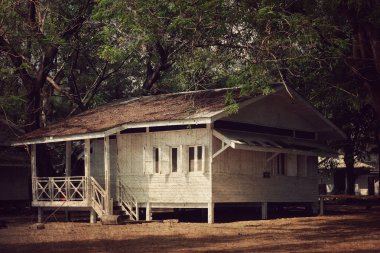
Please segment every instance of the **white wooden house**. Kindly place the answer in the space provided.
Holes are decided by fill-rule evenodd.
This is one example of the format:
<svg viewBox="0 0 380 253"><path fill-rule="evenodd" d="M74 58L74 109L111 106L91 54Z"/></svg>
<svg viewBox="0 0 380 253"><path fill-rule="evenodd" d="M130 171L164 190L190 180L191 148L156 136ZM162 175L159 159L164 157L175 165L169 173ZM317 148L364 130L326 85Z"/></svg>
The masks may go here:
<svg viewBox="0 0 380 253"><path fill-rule="evenodd" d="M239 89L226 89L210 90L142 97L113 103L90 110L45 128L39 129L24 136L18 141L16 145L31 145L31 150L33 189L33 200L32 205L38 207L42 215L42 209L63 206L69 208L80 208L91 211L91 222L98 216L112 214L113 202L117 203L134 219L140 219L138 209L146 209L146 219L150 221L152 209L159 208L208 208L208 222L214 222L214 206L223 203L256 203L262 206L263 218L266 218L267 204L271 202L292 202L312 203L318 201L317 155L333 155L335 153L325 145L330 141L345 138L344 134L333 124L325 118L295 92L291 90L289 94L282 86L276 88L272 94L266 95L257 94L241 95ZM71 141L83 141L85 153L85 174L80 177L70 177L70 161L67 162L66 177L56 178L48 178L39 175L36 166L36 145L40 143L57 142L66 142L66 153L70 154ZM228 92L239 105L238 113L230 114L224 101Z"/></svg>

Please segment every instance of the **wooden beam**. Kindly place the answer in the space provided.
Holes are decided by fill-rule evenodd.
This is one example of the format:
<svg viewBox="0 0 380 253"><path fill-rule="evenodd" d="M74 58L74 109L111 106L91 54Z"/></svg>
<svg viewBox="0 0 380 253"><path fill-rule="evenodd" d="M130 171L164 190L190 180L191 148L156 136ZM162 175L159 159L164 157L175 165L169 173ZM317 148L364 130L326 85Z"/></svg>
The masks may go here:
<svg viewBox="0 0 380 253"><path fill-rule="evenodd" d="M71 141L66 141L65 158L66 167L65 168L65 173L67 177L71 176L71 160L72 146Z"/></svg>
<svg viewBox="0 0 380 253"><path fill-rule="evenodd" d="M261 205L261 218L264 220L268 219L268 202L262 202Z"/></svg>
<svg viewBox="0 0 380 253"><path fill-rule="evenodd" d="M104 165L105 185L105 200L107 204L106 205L106 214L109 215L111 214L112 203L110 203L111 201L111 196L110 173L110 140L108 136L104 138Z"/></svg>
<svg viewBox="0 0 380 253"><path fill-rule="evenodd" d="M37 221L38 223L42 223L43 221L43 211L42 207L38 207L38 212Z"/></svg>
<svg viewBox="0 0 380 253"><path fill-rule="evenodd" d="M322 197L320 197L320 215L323 216L324 214L324 198Z"/></svg>
<svg viewBox="0 0 380 253"><path fill-rule="evenodd" d="M31 161L31 172L32 192L32 200L35 200L36 198L36 187L34 179L37 175L36 157L36 144L32 144L30 149Z"/></svg>
<svg viewBox="0 0 380 253"><path fill-rule="evenodd" d="M91 169L90 164L91 160L91 153L90 155L91 149L91 140L89 139L85 139L84 144L84 163L85 171L84 176L86 177L87 183L87 190L86 197L88 201L88 205L91 205L91 198L90 193L91 195L90 186Z"/></svg>
<svg viewBox="0 0 380 253"><path fill-rule="evenodd" d="M12 146L17 146L33 144L44 143L50 143L57 142L70 141L88 139L98 138L102 138L105 136L104 132L93 132L95 133L79 134L75 135L63 136L52 137L52 136L23 141L16 141L12 143Z"/></svg>
<svg viewBox="0 0 380 253"><path fill-rule="evenodd" d="M223 142L222 143L222 148L219 150L214 154L212 156L213 159L216 157L228 148L231 146Z"/></svg>
<svg viewBox="0 0 380 253"><path fill-rule="evenodd" d="M266 163L270 162L270 161L279 155L280 153L277 152L275 153L266 160Z"/></svg>
<svg viewBox="0 0 380 253"><path fill-rule="evenodd" d="M209 202L208 205L208 222L209 224L213 224L214 222L214 206L215 206L213 202Z"/></svg>
<svg viewBox="0 0 380 253"><path fill-rule="evenodd" d="M146 205L146 221L150 221L152 219L151 216L152 218L151 213L151 207L150 202L147 202Z"/></svg>
<svg viewBox="0 0 380 253"><path fill-rule="evenodd" d="M32 178L36 177L37 173L36 162L36 144L32 144L31 147L31 174Z"/></svg>
<svg viewBox="0 0 380 253"><path fill-rule="evenodd" d="M92 208L91 207L90 216L90 223L92 224L96 224L97 222L97 215L94 209Z"/></svg>

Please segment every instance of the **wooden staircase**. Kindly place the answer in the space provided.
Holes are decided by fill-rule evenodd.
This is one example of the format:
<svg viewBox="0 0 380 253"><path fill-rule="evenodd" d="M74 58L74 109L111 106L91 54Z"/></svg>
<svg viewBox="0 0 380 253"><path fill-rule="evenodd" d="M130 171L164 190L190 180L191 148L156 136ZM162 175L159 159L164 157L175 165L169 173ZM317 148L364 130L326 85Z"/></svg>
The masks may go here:
<svg viewBox="0 0 380 253"><path fill-rule="evenodd" d="M107 200L105 191L99 183L92 176L90 179L91 190L90 193L91 194L90 199L92 209L96 212L99 218L103 218L101 217L108 214L119 216L123 221L130 220L139 220L139 209L137 201L132 192L123 182L119 181L119 195L117 201ZM112 204L112 207L108 206Z"/></svg>

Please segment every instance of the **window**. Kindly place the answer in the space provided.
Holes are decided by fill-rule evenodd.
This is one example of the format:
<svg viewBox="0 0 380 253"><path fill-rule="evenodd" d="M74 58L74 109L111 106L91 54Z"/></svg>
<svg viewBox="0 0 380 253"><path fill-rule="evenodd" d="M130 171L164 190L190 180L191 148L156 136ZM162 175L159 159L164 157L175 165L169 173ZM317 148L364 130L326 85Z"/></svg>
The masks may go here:
<svg viewBox="0 0 380 253"><path fill-rule="evenodd" d="M198 146L197 149L197 171L202 171L202 159L203 161L202 152L202 146Z"/></svg>
<svg viewBox="0 0 380 253"><path fill-rule="evenodd" d="M195 170L195 147L189 147L189 172L194 172Z"/></svg>
<svg viewBox="0 0 380 253"><path fill-rule="evenodd" d="M171 172L177 172L178 170L178 148L172 147L171 150Z"/></svg>
<svg viewBox="0 0 380 253"><path fill-rule="evenodd" d="M307 175L307 157L303 155L298 155L297 158L297 164L298 172L297 176L302 177L306 177Z"/></svg>
<svg viewBox="0 0 380 253"><path fill-rule="evenodd" d="M200 171L204 170L203 169L203 163L204 155L203 153L204 151L202 146L191 146L193 147L189 147L189 172Z"/></svg>
<svg viewBox="0 0 380 253"><path fill-rule="evenodd" d="M155 147L153 147L153 165L154 171L155 173L159 173L160 172L159 169L159 148Z"/></svg>
<svg viewBox="0 0 380 253"><path fill-rule="evenodd" d="M285 154L279 154L278 156L277 154L276 161L276 165L277 175L285 175Z"/></svg>

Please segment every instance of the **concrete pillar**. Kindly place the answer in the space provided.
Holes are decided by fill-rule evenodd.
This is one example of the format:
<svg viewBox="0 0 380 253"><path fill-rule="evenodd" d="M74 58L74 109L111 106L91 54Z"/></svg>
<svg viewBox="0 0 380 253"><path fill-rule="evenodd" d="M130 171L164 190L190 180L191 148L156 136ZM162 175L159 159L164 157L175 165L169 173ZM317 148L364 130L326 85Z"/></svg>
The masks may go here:
<svg viewBox="0 0 380 253"><path fill-rule="evenodd" d="M209 202L208 205L208 222L209 224L213 224L214 222L214 206L215 206L213 202Z"/></svg>
<svg viewBox="0 0 380 253"><path fill-rule="evenodd" d="M95 210L91 208L90 215L90 223L92 224L96 224L97 222L97 213L94 211Z"/></svg>
<svg viewBox="0 0 380 253"><path fill-rule="evenodd" d="M150 202L147 202L146 205L146 221L151 221L152 219L151 210L151 206Z"/></svg>
<svg viewBox="0 0 380 253"><path fill-rule="evenodd" d="M42 223L43 221L43 209L40 207L38 207L38 212L37 221L38 223Z"/></svg>
<svg viewBox="0 0 380 253"><path fill-rule="evenodd" d="M268 219L268 202L262 202L261 205L261 218L264 220Z"/></svg>

